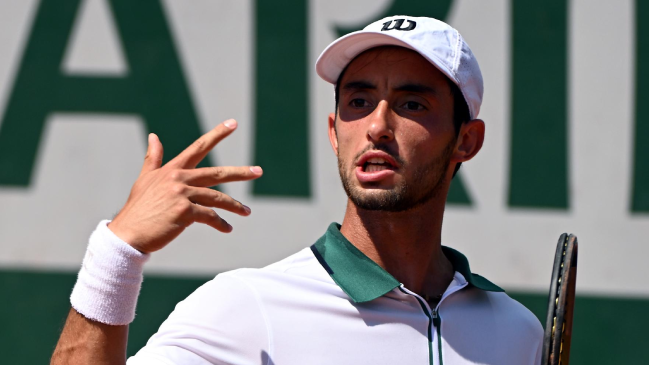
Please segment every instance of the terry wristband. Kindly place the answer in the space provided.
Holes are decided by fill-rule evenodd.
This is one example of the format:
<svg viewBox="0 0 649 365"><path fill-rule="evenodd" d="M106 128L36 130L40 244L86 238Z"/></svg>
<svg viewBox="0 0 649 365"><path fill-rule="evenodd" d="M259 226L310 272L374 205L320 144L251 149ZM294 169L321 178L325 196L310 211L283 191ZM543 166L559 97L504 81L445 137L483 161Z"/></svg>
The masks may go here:
<svg viewBox="0 0 649 365"><path fill-rule="evenodd" d="M126 325L133 321L135 314L135 309L143 277L143 265L148 259L150 255L139 252L116 236L107 226L109 219L100 222L97 228L91 235L82 266L70 298L72 307L83 316L92 320L111 325Z"/></svg>

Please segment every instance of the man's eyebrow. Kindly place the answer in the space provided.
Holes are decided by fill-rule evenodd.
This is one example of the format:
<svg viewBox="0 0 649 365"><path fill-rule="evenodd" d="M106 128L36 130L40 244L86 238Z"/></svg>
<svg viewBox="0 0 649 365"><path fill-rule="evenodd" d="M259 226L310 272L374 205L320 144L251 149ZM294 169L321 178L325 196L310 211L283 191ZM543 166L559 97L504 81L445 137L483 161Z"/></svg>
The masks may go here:
<svg viewBox="0 0 649 365"><path fill-rule="evenodd" d="M346 90L359 90L376 89L375 85L367 81L352 81L345 84L344 84L342 88Z"/></svg>
<svg viewBox="0 0 649 365"><path fill-rule="evenodd" d="M431 87L423 84L413 83L407 83L409 84L404 84L392 89L396 91L409 92L423 94L437 95L438 91ZM360 80L362 81L351 81L343 85L341 89L348 90L373 90L377 89L376 85L375 85L370 82Z"/></svg>
<svg viewBox="0 0 649 365"><path fill-rule="evenodd" d="M437 95L438 91L435 89L429 86L421 84L404 84L393 89L393 90L397 91L414 92L412 93L426 94Z"/></svg>

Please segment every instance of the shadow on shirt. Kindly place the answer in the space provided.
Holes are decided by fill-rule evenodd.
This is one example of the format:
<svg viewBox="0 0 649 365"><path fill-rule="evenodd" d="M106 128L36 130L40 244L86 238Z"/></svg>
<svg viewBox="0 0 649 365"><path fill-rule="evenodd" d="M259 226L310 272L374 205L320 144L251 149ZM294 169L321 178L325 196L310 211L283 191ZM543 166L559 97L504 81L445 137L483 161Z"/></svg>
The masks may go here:
<svg viewBox="0 0 649 365"><path fill-rule="evenodd" d="M274 363L272 359L268 353L264 350L262 350L261 353L261 364L264 365L274 365Z"/></svg>

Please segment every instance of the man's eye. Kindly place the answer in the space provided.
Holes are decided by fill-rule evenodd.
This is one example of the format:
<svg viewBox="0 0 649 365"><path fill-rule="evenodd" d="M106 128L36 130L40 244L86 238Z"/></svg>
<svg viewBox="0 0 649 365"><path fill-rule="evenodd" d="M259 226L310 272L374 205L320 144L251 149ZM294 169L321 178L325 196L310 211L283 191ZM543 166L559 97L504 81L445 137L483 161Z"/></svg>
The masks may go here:
<svg viewBox="0 0 649 365"><path fill-rule="evenodd" d="M417 102L411 101L407 102L402 106L406 109L414 111L417 110L421 110L425 109L423 105Z"/></svg>
<svg viewBox="0 0 649 365"><path fill-rule="evenodd" d="M353 107L359 108L366 107L368 104L366 100L358 98L354 99L349 104Z"/></svg>

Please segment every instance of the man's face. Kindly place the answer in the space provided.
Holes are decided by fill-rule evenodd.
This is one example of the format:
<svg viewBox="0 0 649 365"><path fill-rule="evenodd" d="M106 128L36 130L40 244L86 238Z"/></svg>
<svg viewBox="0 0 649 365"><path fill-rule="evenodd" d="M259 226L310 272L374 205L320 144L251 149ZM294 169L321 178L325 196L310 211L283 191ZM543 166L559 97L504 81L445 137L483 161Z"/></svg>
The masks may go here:
<svg viewBox="0 0 649 365"><path fill-rule="evenodd" d="M446 191L450 160L456 145L456 136L453 124L453 97L446 77L418 53L401 47L380 47L365 52L351 62L340 82L339 106L335 122L330 120L330 138L338 157L339 172L345 191L355 205L365 210L404 211L424 203Z"/></svg>

